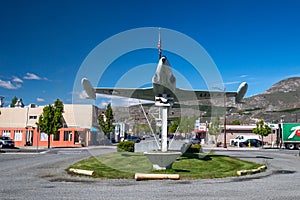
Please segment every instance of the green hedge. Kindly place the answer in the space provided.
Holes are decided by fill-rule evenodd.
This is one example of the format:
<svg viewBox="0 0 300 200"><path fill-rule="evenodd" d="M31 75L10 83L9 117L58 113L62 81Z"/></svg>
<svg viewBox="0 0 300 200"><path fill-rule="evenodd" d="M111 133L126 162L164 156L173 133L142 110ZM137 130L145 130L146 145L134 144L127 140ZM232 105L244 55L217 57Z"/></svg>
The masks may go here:
<svg viewBox="0 0 300 200"><path fill-rule="evenodd" d="M189 153L197 153L202 152L202 148L200 144L192 144L187 150L186 152Z"/></svg>
<svg viewBox="0 0 300 200"><path fill-rule="evenodd" d="M124 142L119 142L121 143L117 144L117 149L120 150L131 152L134 152L134 144L136 144L132 141L122 141Z"/></svg>

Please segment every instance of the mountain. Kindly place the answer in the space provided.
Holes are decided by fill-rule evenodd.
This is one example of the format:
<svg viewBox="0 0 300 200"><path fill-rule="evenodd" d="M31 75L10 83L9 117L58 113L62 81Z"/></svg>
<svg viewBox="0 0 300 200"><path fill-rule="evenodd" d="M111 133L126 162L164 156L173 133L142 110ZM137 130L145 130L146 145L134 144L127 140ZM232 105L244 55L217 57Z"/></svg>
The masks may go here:
<svg viewBox="0 0 300 200"><path fill-rule="evenodd" d="M275 84L270 88L264 92L264 94L281 93L298 92L300 91L300 77L294 77L292 78L288 78L281 81Z"/></svg>
<svg viewBox="0 0 300 200"><path fill-rule="evenodd" d="M257 119L262 119L268 122L278 122L283 119L286 122L293 122L300 121L300 77L294 77L285 79L275 84L267 90L264 93L247 98L243 99L245 103L235 110L236 113L231 113L230 119L237 118L242 121L248 123L253 123Z"/></svg>

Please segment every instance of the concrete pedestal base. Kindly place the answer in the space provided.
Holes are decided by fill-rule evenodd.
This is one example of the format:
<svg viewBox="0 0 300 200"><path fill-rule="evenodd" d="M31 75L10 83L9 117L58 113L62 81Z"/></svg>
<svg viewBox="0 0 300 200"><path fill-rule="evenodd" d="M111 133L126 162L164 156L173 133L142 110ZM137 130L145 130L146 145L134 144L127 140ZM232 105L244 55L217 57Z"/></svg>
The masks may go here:
<svg viewBox="0 0 300 200"><path fill-rule="evenodd" d="M181 152L145 152L144 155L146 155L148 159L152 162L154 171L155 170L164 170L172 167L173 162L176 161L176 160L179 156L180 158Z"/></svg>

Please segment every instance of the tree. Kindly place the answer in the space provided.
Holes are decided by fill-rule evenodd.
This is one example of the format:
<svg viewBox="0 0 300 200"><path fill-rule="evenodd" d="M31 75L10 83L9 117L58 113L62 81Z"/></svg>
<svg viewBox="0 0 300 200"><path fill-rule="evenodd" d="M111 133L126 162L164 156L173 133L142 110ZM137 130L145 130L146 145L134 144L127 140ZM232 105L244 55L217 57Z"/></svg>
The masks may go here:
<svg viewBox="0 0 300 200"><path fill-rule="evenodd" d="M256 124L256 128L253 129L253 133L257 134L261 136L262 136L262 146L264 143L263 139L266 135L267 137L272 131L270 127L261 119L262 120L259 120Z"/></svg>
<svg viewBox="0 0 300 200"><path fill-rule="evenodd" d="M99 126L100 124L101 129L107 137L108 138L110 139L110 133L113 132L114 128L113 121L114 123L114 119L113 112L111 106L111 104L108 104L104 113L100 114L98 118Z"/></svg>
<svg viewBox="0 0 300 200"><path fill-rule="evenodd" d="M179 122L179 129L178 129L180 132L189 133L194 130L194 126L196 118L197 117L193 117L187 118L189 117L185 117L180 119L182 120Z"/></svg>
<svg viewBox="0 0 300 200"><path fill-rule="evenodd" d="M140 134L142 132L148 133L152 131L151 130L148 124L137 124L136 127L137 131L138 129Z"/></svg>
<svg viewBox="0 0 300 200"><path fill-rule="evenodd" d="M39 126L40 131L45 132L48 136L48 148L50 148L50 135L53 134L57 134L60 127L61 128L63 125L63 120L62 122L63 116L62 118L63 108L64 110L63 102L58 99L57 99L54 104L55 105L49 105L44 107L42 115L39 117L37 125Z"/></svg>
<svg viewBox="0 0 300 200"><path fill-rule="evenodd" d="M15 105L18 99L15 95L14 97L11 101L10 107L15 107Z"/></svg>
<svg viewBox="0 0 300 200"><path fill-rule="evenodd" d="M54 102L54 119L53 117L54 125L54 133L57 133L59 128L61 128L63 125L63 115L62 115L64 111L64 107L63 102L58 99Z"/></svg>
<svg viewBox="0 0 300 200"><path fill-rule="evenodd" d="M216 120L215 120L210 124L208 128L209 130L209 134L215 136L215 140L217 146L218 145L217 138L217 136L221 133L222 129L221 128L222 122L220 121L220 117L217 117Z"/></svg>
<svg viewBox="0 0 300 200"><path fill-rule="evenodd" d="M169 127L168 130L169 133L175 133L179 125L179 119L175 119Z"/></svg>
<svg viewBox="0 0 300 200"><path fill-rule="evenodd" d="M229 124L234 125L240 125L242 123L238 120L234 120Z"/></svg>

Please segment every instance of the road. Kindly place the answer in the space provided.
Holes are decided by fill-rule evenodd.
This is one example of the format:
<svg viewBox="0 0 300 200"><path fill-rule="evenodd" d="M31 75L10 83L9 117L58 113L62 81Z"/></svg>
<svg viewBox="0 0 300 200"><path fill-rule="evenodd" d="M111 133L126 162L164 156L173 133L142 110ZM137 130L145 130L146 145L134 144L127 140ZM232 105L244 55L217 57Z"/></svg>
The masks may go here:
<svg viewBox="0 0 300 200"><path fill-rule="evenodd" d="M222 154L267 164L269 168L266 172L250 176L219 179L193 180L186 180L172 181L168 180L158 181L139 181L123 179L119 180L106 180L78 177L74 177L67 175L64 169L73 163L77 161L92 155L108 153L116 150L114 148L102 147L101 148L63 149L52 149L51 151L40 153L0 153L0 168L1 172L0 191L1 199L41 199L45 200L56 199L134 199L152 200L169 199L175 200L188 199L268 199L276 200L289 199L299 199L300 195L299 185L300 175L300 159L297 151L265 149L247 150L240 149L238 150L215 150L217 154Z"/></svg>

